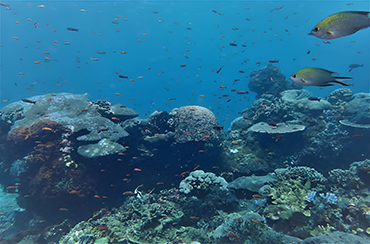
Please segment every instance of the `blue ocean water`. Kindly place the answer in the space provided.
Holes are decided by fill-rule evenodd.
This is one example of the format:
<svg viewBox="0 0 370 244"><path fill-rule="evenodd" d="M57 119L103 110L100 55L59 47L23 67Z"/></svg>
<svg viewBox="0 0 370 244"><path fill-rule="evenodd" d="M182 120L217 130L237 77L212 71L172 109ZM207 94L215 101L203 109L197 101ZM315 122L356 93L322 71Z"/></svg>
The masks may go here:
<svg viewBox="0 0 370 244"><path fill-rule="evenodd" d="M369 141L370 97L369 69L370 28L361 30L352 35L327 41L308 34L317 23L331 14L348 10L370 11L369 1L21 1L13 0L0 5L0 201L0 243L19 243L22 239L28 243L272 243L296 243L307 238L329 239L333 243L368 243L370 235L370 178ZM271 71L272 64L277 78L281 72L289 81L289 76L301 68L318 67L337 72L338 76L354 78L346 81L354 86L306 87L260 95L248 89L251 73L265 74ZM361 67L351 68L354 63ZM181 108L170 114L174 108Z"/></svg>
<svg viewBox="0 0 370 244"><path fill-rule="evenodd" d="M229 90L234 89L248 90L249 72L259 68L256 62L260 62L263 68L271 58L280 61L275 65L288 79L291 74L304 67L320 67L337 72L342 76L352 76L354 85L351 89L354 93L369 91L369 30L360 31L354 35L334 40L326 45L322 40L307 34L315 24L332 13L347 10L369 10L368 1L325 1L313 3L309 1L252 1L246 2L202 1L198 2L178 1L65 1L61 2L13 1L9 9L1 8L1 83L0 99L12 102L32 95L61 92L88 93L91 100L102 99L124 104L134 109L143 117L156 110L170 111L174 108L186 105L199 105L212 109L221 124L227 127L238 114L253 102L255 94L237 95ZM324 97L341 85L323 88L309 87L315 96ZM365 64L349 72L349 64ZM67 27L77 28L79 32L67 31ZM129 79L120 79L115 72L124 75ZM233 42L239 46L229 46ZM97 51L107 53L97 55ZM228 88L220 89L221 85ZM219 68L223 69L217 74Z"/></svg>

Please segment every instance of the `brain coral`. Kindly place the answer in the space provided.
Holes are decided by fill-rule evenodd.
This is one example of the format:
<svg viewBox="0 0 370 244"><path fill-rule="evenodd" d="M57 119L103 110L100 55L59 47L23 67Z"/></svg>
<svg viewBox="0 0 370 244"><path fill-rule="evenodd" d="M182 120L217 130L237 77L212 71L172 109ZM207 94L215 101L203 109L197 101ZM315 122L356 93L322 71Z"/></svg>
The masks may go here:
<svg viewBox="0 0 370 244"><path fill-rule="evenodd" d="M211 111L206 108L199 106L185 106L178 109L174 117L175 131L175 140L180 143L191 141L211 141L218 140L221 135L221 128L218 124L217 120L215 116Z"/></svg>

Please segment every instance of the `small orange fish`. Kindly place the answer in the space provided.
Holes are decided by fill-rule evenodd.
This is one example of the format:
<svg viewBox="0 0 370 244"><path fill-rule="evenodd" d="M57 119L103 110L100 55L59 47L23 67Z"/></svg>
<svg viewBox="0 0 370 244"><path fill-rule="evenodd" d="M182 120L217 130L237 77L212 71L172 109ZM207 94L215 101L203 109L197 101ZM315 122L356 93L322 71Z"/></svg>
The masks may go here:
<svg viewBox="0 0 370 244"><path fill-rule="evenodd" d="M50 117L50 115L44 114L44 115L41 116L45 117Z"/></svg>
<svg viewBox="0 0 370 244"><path fill-rule="evenodd" d="M134 168L134 171L141 172L139 171L143 171L142 170L138 168Z"/></svg>
<svg viewBox="0 0 370 244"><path fill-rule="evenodd" d="M205 97L205 95L200 95L200 97Z"/></svg>
<svg viewBox="0 0 370 244"><path fill-rule="evenodd" d="M201 152L202 153L206 151L204 150L200 150L197 152Z"/></svg>
<svg viewBox="0 0 370 244"><path fill-rule="evenodd" d="M65 45L70 45L72 43L68 42L64 42Z"/></svg>
<svg viewBox="0 0 370 244"><path fill-rule="evenodd" d="M356 134L352 135L352 137L362 137L364 135L362 134Z"/></svg>
<svg viewBox="0 0 370 244"><path fill-rule="evenodd" d="M20 24L22 22L16 21L15 22L16 24Z"/></svg>
<svg viewBox="0 0 370 244"><path fill-rule="evenodd" d="M191 111L195 111L195 109L191 108L188 109Z"/></svg>
<svg viewBox="0 0 370 244"><path fill-rule="evenodd" d="M205 138L210 138L210 136L206 135L202 136Z"/></svg>
<svg viewBox="0 0 370 244"><path fill-rule="evenodd" d="M26 75L26 73L20 72L17 74L22 75Z"/></svg>
<svg viewBox="0 0 370 244"><path fill-rule="evenodd" d="M263 199L263 197L262 196L258 194L255 194L251 196L254 198L259 198Z"/></svg>
<svg viewBox="0 0 370 244"><path fill-rule="evenodd" d="M116 117L112 117L111 119L114 120L120 120L120 119Z"/></svg>
<svg viewBox="0 0 370 244"><path fill-rule="evenodd" d="M235 145L239 145L239 143L235 141L232 141L232 144Z"/></svg>
<svg viewBox="0 0 370 244"><path fill-rule="evenodd" d="M214 166L211 168L219 168L219 166Z"/></svg>
<svg viewBox="0 0 370 244"><path fill-rule="evenodd" d="M98 195L94 195L94 198L100 198L100 196Z"/></svg>
<svg viewBox="0 0 370 244"><path fill-rule="evenodd" d="M13 37L13 39L17 40L21 39L18 37Z"/></svg>
<svg viewBox="0 0 370 244"><path fill-rule="evenodd" d="M256 220L252 219L251 220L251 221L257 224L263 225L264 224Z"/></svg>
<svg viewBox="0 0 370 244"><path fill-rule="evenodd" d="M68 209L66 208L61 208L58 210L63 211L68 211Z"/></svg>
<svg viewBox="0 0 370 244"><path fill-rule="evenodd" d="M32 21L32 19L31 18L27 18L28 21Z"/></svg>
<svg viewBox="0 0 370 244"><path fill-rule="evenodd" d="M199 220L200 217L194 216L190 216L190 219Z"/></svg>
<svg viewBox="0 0 370 244"><path fill-rule="evenodd" d="M59 41L53 41L53 43L59 43Z"/></svg>
<svg viewBox="0 0 370 244"><path fill-rule="evenodd" d="M120 152L119 151L118 155L126 155L126 153Z"/></svg>
<svg viewBox="0 0 370 244"><path fill-rule="evenodd" d="M198 165L192 170L194 171L201 166L199 165Z"/></svg>
<svg viewBox="0 0 370 244"><path fill-rule="evenodd" d="M238 239L241 237L239 236L238 236L232 233L227 233L228 236L231 237Z"/></svg>
<svg viewBox="0 0 370 244"><path fill-rule="evenodd" d="M79 194L81 192L77 190L73 190L68 193L70 194Z"/></svg>
<svg viewBox="0 0 370 244"><path fill-rule="evenodd" d="M223 89L227 87L225 86L220 85L220 89L221 88Z"/></svg>
<svg viewBox="0 0 370 244"><path fill-rule="evenodd" d="M5 188L7 189L17 189L17 186L9 186L7 187Z"/></svg>
<svg viewBox="0 0 370 244"><path fill-rule="evenodd" d="M52 131L52 128L47 127L43 127L42 130L45 130Z"/></svg>
<svg viewBox="0 0 370 244"><path fill-rule="evenodd" d="M34 61L35 64L40 64L40 62L38 61Z"/></svg>
<svg viewBox="0 0 370 244"><path fill-rule="evenodd" d="M119 93L115 93L115 95L120 96L122 95Z"/></svg>
<svg viewBox="0 0 370 244"><path fill-rule="evenodd" d="M99 61L99 59L97 58L90 58L94 61Z"/></svg>
<svg viewBox="0 0 370 244"><path fill-rule="evenodd" d="M139 76L136 78L140 79L145 78L143 76Z"/></svg>
<svg viewBox="0 0 370 244"><path fill-rule="evenodd" d="M164 182L157 182L156 185L164 185Z"/></svg>
<svg viewBox="0 0 370 244"><path fill-rule="evenodd" d="M182 172L180 175L180 177L184 175L189 173L189 171L184 171L186 172Z"/></svg>

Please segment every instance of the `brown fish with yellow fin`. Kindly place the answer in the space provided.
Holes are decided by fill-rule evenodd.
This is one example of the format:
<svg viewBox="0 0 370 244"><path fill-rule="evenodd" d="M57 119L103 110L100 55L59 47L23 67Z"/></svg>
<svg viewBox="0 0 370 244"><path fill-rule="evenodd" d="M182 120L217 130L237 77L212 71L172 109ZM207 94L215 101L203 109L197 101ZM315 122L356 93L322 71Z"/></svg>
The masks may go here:
<svg viewBox="0 0 370 244"><path fill-rule="evenodd" d="M351 35L362 29L368 28L370 25L369 11L342 11L344 12L339 12L331 15L320 21L311 31L308 35L313 35L319 38L324 39L334 39L346 36Z"/></svg>
<svg viewBox="0 0 370 244"><path fill-rule="evenodd" d="M336 79L352 79L351 77L347 77L333 76L335 72L320 68L306 68L299 70L290 76L290 79L295 83L299 85L306 86L317 86L322 87L327 86L331 86L335 85L330 83L333 82L340 84L344 86L352 86L352 84L348 84L338 80Z"/></svg>

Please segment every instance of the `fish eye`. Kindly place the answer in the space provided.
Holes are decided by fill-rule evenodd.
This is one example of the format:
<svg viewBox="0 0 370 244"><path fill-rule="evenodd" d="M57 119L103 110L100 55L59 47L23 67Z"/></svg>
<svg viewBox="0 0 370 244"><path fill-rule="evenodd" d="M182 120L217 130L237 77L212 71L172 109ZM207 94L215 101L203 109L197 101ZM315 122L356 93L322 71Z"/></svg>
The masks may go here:
<svg viewBox="0 0 370 244"><path fill-rule="evenodd" d="M319 27L315 27L314 30L316 32L317 32L321 29Z"/></svg>
<svg viewBox="0 0 370 244"><path fill-rule="evenodd" d="M294 78L298 77L294 74L294 75L291 76Z"/></svg>

